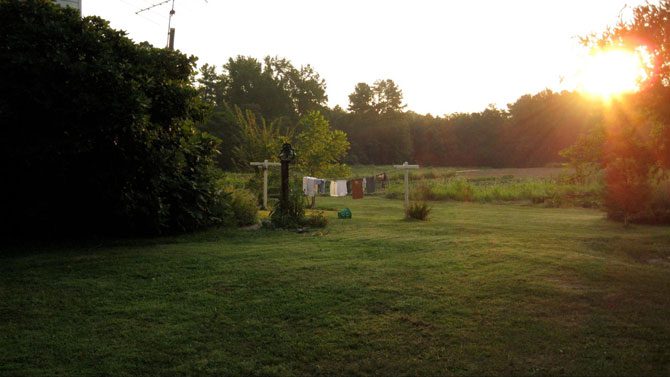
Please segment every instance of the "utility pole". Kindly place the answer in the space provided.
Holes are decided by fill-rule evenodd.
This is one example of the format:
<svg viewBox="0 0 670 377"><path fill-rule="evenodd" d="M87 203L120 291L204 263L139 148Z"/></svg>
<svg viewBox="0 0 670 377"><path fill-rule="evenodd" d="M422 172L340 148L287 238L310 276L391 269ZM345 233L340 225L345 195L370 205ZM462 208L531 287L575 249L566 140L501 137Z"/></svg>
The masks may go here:
<svg viewBox="0 0 670 377"><path fill-rule="evenodd" d="M168 49L170 50L174 50L174 44L175 32L175 28L171 28L169 29L168 40Z"/></svg>
<svg viewBox="0 0 670 377"><path fill-rule="evenodd" d="M175 14L174 5L175 0L172 0L172 6L169 14L168 29L168 46L167 46L169 50L174 50L174 48L175 28L171 28L171 22L172 18Z"/></svg>
<svg viewBox="0 0 670 377"><path fill-rule="evenodd" d="M176 29L171 26L172 17L175 15L175 10L174 8L175 0L163 0L145 8L139 10L134 14L139 14L157 7L171 2L171 9L169 13L168 26L167 43L166 47L170 50L174 50L174 44ZM75 1L73 0L58 0L61 1ZM209 1L204 0L206 4Z"/></svg>

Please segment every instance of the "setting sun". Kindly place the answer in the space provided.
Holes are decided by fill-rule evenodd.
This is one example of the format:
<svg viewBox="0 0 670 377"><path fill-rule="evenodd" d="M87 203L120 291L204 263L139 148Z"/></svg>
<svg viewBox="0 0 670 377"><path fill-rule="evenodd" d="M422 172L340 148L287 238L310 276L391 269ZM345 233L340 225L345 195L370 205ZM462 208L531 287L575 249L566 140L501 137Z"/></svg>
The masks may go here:
<svg viewBox="0 0 670 377"><path fill-rule="evenodd" d="M613 50L606 50L597 52L588 56L578 74L578 90L592 95L601 97L605 100L610 100L611 98L624 93L637 91L639 84L646 76L644 68L644 55L641 51Z"/></svg>

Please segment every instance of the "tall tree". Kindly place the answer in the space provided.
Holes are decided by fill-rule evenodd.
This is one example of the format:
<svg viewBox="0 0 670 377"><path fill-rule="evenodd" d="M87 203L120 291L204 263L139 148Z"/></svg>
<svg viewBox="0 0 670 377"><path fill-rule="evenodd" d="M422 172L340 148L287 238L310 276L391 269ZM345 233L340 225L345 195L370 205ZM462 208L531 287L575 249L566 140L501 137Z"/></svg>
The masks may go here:
<svg viewBox="0 0 670 377"><path fill-rule="evenodd" d="M274 80L270 71L264 70L261 62L254 58L250 57L239 56L235 59L230 58L224 66L223 80L225 84L224 100L230 105L236 105L245 110L251 110L267 119L275 119L284 116L293 116L289 97Z"/></svg>
<svg viewBox="0 0 670 377"><path fill-rule="evenodd" d="M376 112L380 114L384 114L399 113L407 106L403 104L403 97L402 90L396 85L394 81L390 79L384 80L377 80L374 84L372 88L374 95L373 101Z"/></svg>
<svg viewBox="0 0 670 377"><path fill-rule="evenodd" d="M359 114L366 114L375 111L373 100L374 94L372 88L366 83L357 83L354 89L354 92L349 95L349 103L348 110L354 113Z"/></svg>
<svg viewBox="0 0 670 377"><path fill-rule="evenodd" d="M200 96L204 101L212 106L220 106L224 104L224 96L225 86L221 75L217 74L215 66L210 66L209 64L205 64L200 68L198 80L198 92Z"/></svg>
<svg viewBox="0 0 670 377"><path fill-rule="evenodd" d="M605 169L606 192L605 203L610 217L621 218L626 223L631 216L642 217L656 221L661 219L652 219L644 213L658 212L659 208L653 208L650 192L652 172L670 169L670 22L670 0L662 0L657 4L647 4L634 8L632 22L622 22L600 34L585 38L584 43L594 48L623 48L633 51L645 51L650 58L651 63L647 68L648 77L641 85L641 89L638 93L627 96L616 102L608 112L608 117L613 120L605 124L607 132L603 146L603 165ZM670 212L666 204L660 211Z"/></svg>
<svg viewBox="0 0 670 377"><path fill-rule="evenodd" d="M649 116L649 129L657 165L666 169L670 169L670 25L670 0L661 0L656 4L648 3L633 9L633 20L627 23L621 22L600 35L594 35L585 39L585 44L602 48L611 46L622 47L632 50L644 49L649 56L651 64L647 68L648 78L642 83L642 87L637 99L637 105L645 109Z"/></svg>
<svg viewBox="0 0 670 377"><path fill-rule="evenodd" d="M310 65L297 68L287 59L267 56L262 62L252 57L239 56L234 59L230 58L225 65L222 80L224 84L224 100L230 105L236 105L246 110L251 110L269 120L283 118L288 120L284 123L295 123L301 115L313 110L319 110L324 109L327 99L325 82Z"/></svg>
<svg viewBox="0 0 670 377"><path fill-rule="evenodd" d="M218 153L216 159L217 164L223 171L235 170L237 166L233 152L241 136L243 129L238 121L236 116L235 107L231 108L226 102L209 108L210 110L204 120L198 124L198 128L218 138L220 142L218 145Z"/></svg>
<svg viewBox="0 0 670 377"><path fill-rule="evenodd" d="M364 114L375 113L381 115L401 112L406 107L403 103L403 98L402 91L391 78L383 80L378 80L371 86L366 83L359 83L354 87L354 92L349 95L349 110L356 114Z"/></svg>
<svg viewBox="0 0 670 377"><path fill-rule="evenodd" d="M325 107L327 100L325 80L308 64L297 69L288 59L267 56L264 60L265 64L265 70L269 72L275 82L289 97L292 105L292 110L296 115L301 116L310 111L321 110Z"/></svg>

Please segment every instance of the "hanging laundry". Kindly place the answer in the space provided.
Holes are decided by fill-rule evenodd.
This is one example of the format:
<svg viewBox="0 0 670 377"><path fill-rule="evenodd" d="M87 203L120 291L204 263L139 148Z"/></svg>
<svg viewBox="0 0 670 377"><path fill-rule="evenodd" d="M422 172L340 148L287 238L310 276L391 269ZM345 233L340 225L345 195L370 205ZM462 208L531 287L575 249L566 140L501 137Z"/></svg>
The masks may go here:
<svg viewBox="0 0 670 377"><path fill-rule="evenodd" d="M352 189L352 198L355 199L362 199L364 195L363 192L363 180L361 179L356 179L351 181Z"/></svg>
<svg viewBox="0 0 670 377"><path fill-rule="evenodd" d="M376 178L381 184L381 188L387 188L388 186L389 179L387 174L384 172L380 174L378 174L377 173Z"/></svg>
<svg viewBox="0 0 670 377"><path fill-rule="evenodd" d="M317 192L322 195L326 193L326 181L322 179L319 179L317 183Z"/></svg>
<svg viewBox="0 0 670 377"><path fill-rule="evenodd" d="M348 193L352 192L352 182L351 180L347 180L346 183L347 191Z"/></svg>
<svg viewBox="0 0 670 377"><path fill-rule="evenodd" d="M316 195L318 190L318 183L319 179L312 177L303 177L303 191L306 196L312 197Z"/></svg>
<svg viewBox="0 0 670 377"><path fill-rule="evenodd" d="M348 192L347 191L347 181L345 180L339 180L335 181L331 181L330 184L330 195L333 196L337 197L342 196L346 196Z"/></svg>
<svg viewBox="0 0 670 377"><path fill-rule="evenodd" d="M369 176L371 177L366 177L364 181L364 187L365 191L367 194L371 194L375 192L375 187L376 189L375 182L375 177L373 176Z"/></svg>
<svg viewBox="0 0 670 377"><path fill-rule="evenodd" d="M338 180L337 183L337 190L338 196L345 196L348 194L347 187L347 181L345 180Z"/></svg>

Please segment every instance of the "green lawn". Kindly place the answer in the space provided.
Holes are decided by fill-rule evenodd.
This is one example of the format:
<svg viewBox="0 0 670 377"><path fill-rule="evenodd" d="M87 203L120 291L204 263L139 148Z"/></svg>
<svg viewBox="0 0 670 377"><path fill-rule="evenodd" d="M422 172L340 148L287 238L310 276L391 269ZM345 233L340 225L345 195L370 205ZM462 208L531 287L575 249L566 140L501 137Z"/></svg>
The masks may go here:
<svg viewBox="0 0 670 377"><path fill-rule="evenodd" d="M317 203L326 208L352 208L353 220L336 220L334 212L327 212L332 223L324 230L301 234L283 231L217 230L182 237L147 240L90 242L74 246L14 246L0 254L0 375L110 375L114 376L195 375L475 375L487 374L556 375L670 375L670 228L664 227L623 226L605 220L601 211L582 209L551 209L528 206L435 202L431 222L402 221L402 202L370 197L357 201L340 198L318 198Z"/></svg>

